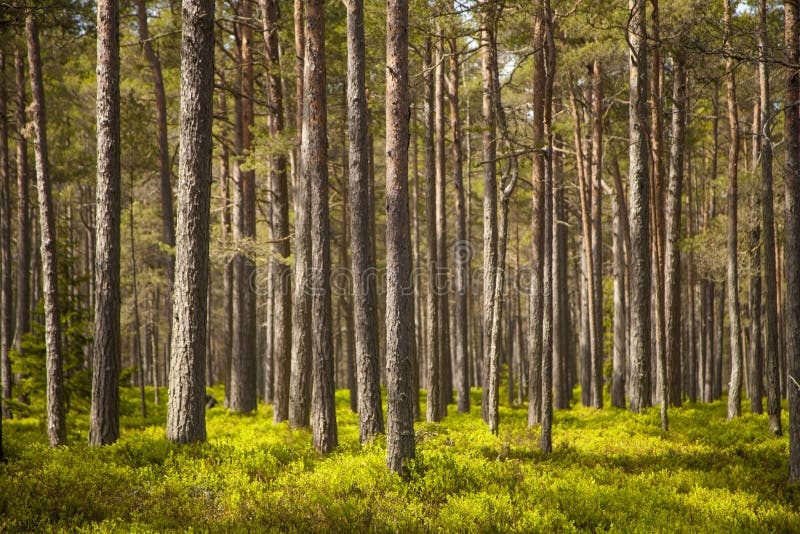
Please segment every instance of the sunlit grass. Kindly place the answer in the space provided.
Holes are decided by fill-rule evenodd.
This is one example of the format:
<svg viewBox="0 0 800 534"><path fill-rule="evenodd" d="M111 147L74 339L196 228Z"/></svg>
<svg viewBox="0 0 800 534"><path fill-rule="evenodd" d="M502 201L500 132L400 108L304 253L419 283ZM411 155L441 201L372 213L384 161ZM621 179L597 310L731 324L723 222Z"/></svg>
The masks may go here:
<svg viewBox="0 0 800 534"><path fill-rule="evenodd" d="M725 420L725 401L670 410L671 432L661 432L657 408L639 416L610 407L601 411L579 407L555 413L553 454L545 456L538 449L538 430L527 431L525 407L502 406L500 435L491 435L480 418L480 391L474 390L472 413L461 416L450 406L448 416L439 424L417 423L417 456L406 482L386 472L384 438L362 448L358 442L357 416L350 411L347 391L337 392L340 448L324 458L312 451L310 431L291 431L286 424L272 425L272 407L260 405L257 413L242 417L217 406L208 411L208 443L181 447L164 440L165 390L161 390L162 405L152 406L152 390L148 390L148 419L141 420L136 389L123 391L122 439L112 447L87 448L88 414L70 415L70 446L54 450L47 448L43 415L34 407L31 417L4 422L5 446L10 462L0 467L0 531L59 529L164 531L192 528L200 530L351 531L558 531L681 532L800 531L800 488L786 486L788 438L769 435L766 416L746 415L732 423ZM209 391L221 400L220 387Z"/></svg>

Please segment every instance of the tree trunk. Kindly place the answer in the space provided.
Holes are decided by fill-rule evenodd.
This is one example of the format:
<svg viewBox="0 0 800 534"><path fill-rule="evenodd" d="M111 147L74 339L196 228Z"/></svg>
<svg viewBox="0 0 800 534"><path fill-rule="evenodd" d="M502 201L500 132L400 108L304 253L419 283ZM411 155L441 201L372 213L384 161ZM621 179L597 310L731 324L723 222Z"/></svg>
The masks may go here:
<svg viewBox="0 0 800 534"><path fill-rule="evenodd" d="M424 129L426 202L428 265L429 286L428 291L428 310L429 328L428 337L429 343L428 354L428 390L426 412L427 422L439 422L443 416L440 372L439 313L439 295L437 268L436 193L434 132L435 128L435 97L432 49L432 39L427 35L425 43L423 69L425 89L425 110Z"/></svg>
<svg viewBox="0 0 800 534"><path fill-rule="evenodd" d="M737 254L738 202L738 158L739 146L738 113L736 98L736 84L733 59L729 55L726 60L726 80L728 115L730 134L730 147L728 157L728 235L727 239L728 251L727 274L728 309L730 328L731 374L728 395L728 420L741 415L741 390L742 386L743 358L741 346L740 313L738 290L739 283ZM732 9L730 0L724 0L725 12L725 49L730 52L731 25Z"/></svg>
<svg viewBox="0 0 800 534"><path fill-rule="evenodd" d="M680 342L681 336L681 258L680 254L682 191L683 185L686 121L686 91L687 79L685 71L685 58L683 52L680 48L673 54L673 90L672 129L669 166L668 190L665 219L666 225L665 254L665 291L666 356L666 372L668 388L668 397L661 402L668 402L674 406L681 406L682 400L681 377L682 379Z"/></svg>
<svg viewBox="0 0 800 534"><path fill-rule="evenodd" d="M140 334L140 321L137 278L137 270L134 233L134 193L133 174L131 174L130 187L130 202L129 213L130 247L133 296L133 323L132 345L134 349L131 358L137 369L140 394L140 406L143 421L147 417L145 397L145 376L144 363L142 355L142 346ZM116 377L117 385L117 403L119 402L118 381L118 377ZM118 428L118 406L117 408L117 430ZM207 353L211 352L207 343ZM121 367L117 361L117 368ZM207 371L211 366L207 364ZM119 328L116 333L119 335ZM209 383L208 376L206 382ZM208 323L207 316L205 321Z"/></svg>
<svg viewBox="0 0 800 534"><path fill-rule="evenodd" d="M30 270L32 248L31 235L36 233L31 230L31 213L27 141L25 135L26 123L26 109L23 49L20 45L15 50L15 71L16 93L15 103L16 135L17 197L17 267L16 286L17 296L14 341L14 350L21 354L24 337L30 330L31 268ZM11 386L9 383L8 389L9 399Z"/></svg>
<svg viewBox="0 0 800 534"><path fill-rule="evenodd" d="M42 282L44 298L47 390L47 410L48 418L47 427L50 445L54 447L66 444L66 434L63 377L63 361L60 316L57 281L58 277L56 245L56 223L52 196L47 139L46 113L37 19L32 13L26 13L26 34L32 97L32 115L34 146L39 204L39 215L41 234Z"/></svg>
<svg viewBox="0 0 800 534"><path fill-rule="evenodd" d="M301 147L296 158L294 203L295 219L295 256L292 314L292 341L289 408L288 413L289 423L292 428L300 428L309 426L311 403L311 355L312 351L311 324L311 214L310 182L306 178ZM304 89L305 79L305 0L295 0L294 9L296 64L296 82L298 146L302 145L304 106L305 93ZM278 415L275 411L275 421L278 422Z"/></svg>
<svg viewBox="0 0 800 534"><path fill-rule="evenodd" d="M270 274L272 281L273 307L272 320L274 328L271 346L274 360L274 393L274 422L287 420L289 413L289 395L291 368L292 315L292 287L291 282L289 230L289 206L286 155L281 153L272 157L270 168L270 185L272 205L272 219L270 229ZM263 30L268 71L267 95L268 101L268 124L270 135L275 138L280 138L284 131L283 100L278 34L278 0L261 0L261 7L264 15Z"/></svg>
<svg viewBox="0 0 800 534"><path fill-rule="evenodd" d="M185 0L182 9L180 146L175 281L175 291L173 297L174 320L171 344L171 363L169 371L169 396L167 418L167 439L181 443L205 441L205 370L207 289L212 141L214 58L214 0Z"/></svg>
<svg viewBox="0 0 800 534"><path fill-rule="evenodd" d="M631 336L631 388L630 409L637 413L651 405L650 384L651 349L650 334L651 330L650 313L651 284L649 214L649 163L647 141L647 70L645 34L646 0L629 0L630 14L628 30L628 39L631 45L630 84L630 144L629 155L630 163L629 178L630 182L629 201L631 232L630 270Z"/></svg>
<svg viewBox="0 0 800 534"><path fill-rule="evenodd" d="M611 387L611 406L618 408L625 408L625 384L627 360L626 313L625 286L625 263L622 226L621 219L624 206L620 206L617 194L612 199L613 225L612 255L613 261L613 332L614 336L613 349L613 371Z"/></svg>
<svg viewBox="0 0 800 534"><path fill-rule="evenodd" d="M162 224L162 238L166 246L171 250L175 245L175 229L173 211L173 201L171 181L171 163L168 140L166 98L160 60L153 47L149 34L146 0L137 0L137 17L139 38L151 71L156 108L157 140L158 148L160 193ZM167 295L172 295L174 283L175 258L171 252L166 252L164 261L167 280ZM170 339L173 319L171 298L166 298L165 315L167 327L167 338Z"/></svg>
<svg viewBox="0 0 800 534"><path fill-rule="evenodd" d="M786 98L785 129L787 162L786 160L785 203L786 216L785 269L787 283L786 294L786 348L788 376L792 378L789 385L789 482L800 481L800 387L797 382L800 375L800 140L800 116L798 112L798 95L800 95L800 72L795 66L786 72ZM800 12L797 1L788 1L784 2L786 58L787 64L794 66L800 62Z"/></svg>
<svg viewBox="0 0 800 534"><path fill-rule="evenodd" d="M314 448L320 453L329 453L338 445L335 404L334 366L330 274L330 231L328 199L326 75L324 36L325 13L323 0L308 0L306 4L305 21L305 54L303 116L304 120L301 149L303 181L310 186L311 202L310 224L314 229L311 236L311 269L310 276L312 300L311 304L312 322L312 431Z"/></svg>
<svg viewBox="0 0 800 534"><path fill-rule="evenodd" d="M348 70L347 85L349 152L349 193L354 306L356 359L358 392L359 434L361 443L368 442L384 431L380 384L378 341L377 287L375 273L375 259L372 255L369 218L370 214L369 184L368 123L365 81L365 42L363 12L363 0L352 0L347 3L347 20Z"/></svg>
<svg viewBox="0 0 800 534"><path fill-rule="evenodd" d="M483 14L481 36L482 108L483 127L482 132L483 170L483 297L483 359L481 367L482 373L482 418L489 423L488 401L490 336L494 307L494 286L497 267L497 217L496 140L495 93L493 78L493 64L496 60L495 21L494 1L484 0L482 4Z"/></svg>
<svg viewBox="0 0 800 534"><path fill-rule="evenodd" d="M89 437L89 446L112 444L119 438L119 375L121 366L120 345L120 195L121 187L120 164L119 13L117 1L99 0L97 7L97 157L96 224L97 234L95 258L95 302L92 395Z"/></svg>
<svg viewBox="0 0 800 534"><path fill-rule="evenodd" d="M777 435L781 435L781 401L778 356L777 290L774 219L773 179L772 170L772 142L769 118L771 107L768 64L766 60L766 0L760 0L759 5L759 44L762 57L759 67L761 125L762 131L758 132L760 140L762 232L762 253L764 321L764 354L766 373L767 405L771 432Z"/></svg>
<svg viewBox="0 0 800 534"><path fill-rule="evenodd" d="M388 398L387 407L387 464L390 470L405 475L406 469L405 462L415 456L414 414L411 400L413 343L414 335L410 240L408 204L409 79L408 74L408 4L406 0L388 0L387 7L386 149L386 200L387 288L386 311Z"/></svg>
<svg viewBox="0 0 800 534"><path fill-rule="evenodd" d="M12 281L11 252L11 211L8 139L7 100L6 85L8 80L6 70L6 60L4 51L0 49L0 211L0 242L2 246L0 266L2 270L2 287L0 295L0 313L2 317L0 321L0 374L2 378L2 393L0 397L0 419L11 418L11 412L5 401L11 398L11 370L9 354L13 341L13 331L14 327ZM2 461L2 421L0 420L0 461Z"/></svg>
<svg viewBox="0 0 800 534"><path fill-rule="evenodd" d="M449 39L450 53L450 65L449 88L450 117L453 140L452 144L454 181L456 191L454 216L456 220L456 244L454 248L455 272L455 332L456 336L455 353L457 403L459 413L468 413L470 409L468 333L467 282L472 251L471 245L467 239L466 196L464 188L462 168L463 164L461 123L459 115L459 95L458 88L460 83L458 46L456 38L452 37Z"/></svg>

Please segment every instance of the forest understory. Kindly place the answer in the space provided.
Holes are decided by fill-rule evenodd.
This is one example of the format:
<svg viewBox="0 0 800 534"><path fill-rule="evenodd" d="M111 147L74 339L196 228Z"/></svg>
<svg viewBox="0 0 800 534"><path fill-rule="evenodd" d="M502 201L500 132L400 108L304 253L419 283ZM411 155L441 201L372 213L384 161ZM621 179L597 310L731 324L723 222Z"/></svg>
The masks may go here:
<svg viewBox="0 0 800 534"><path fill-rule="evenodd" d="M440 423L416 423L416 459L411 463L407 482L386 470L386 437L360 447L357 415L350 411L347 389L336 394L339 446L334 453L321 457L312 447L309 430L292 431L286 423L273 425L272 406L260 404L253 415L234 414L219 405L207 411L208 442L186 446L170 443L164 436L166 406L152 404L153 390L147 389L148 418L140 417L138 389L122 388L121 439L108 447L87 447L88 411L77 406L69 415L68 446L48 448L43 408L33 406L27 416L5 421L7 463L0 466L0 532L47 531L136 532L165 531L430 532L561 532L584 531L637 532L800 532L800 486L785 484L788 461L788 438L766 433L767 416L747 414L726 422L726 397L711 404L689 403L671 411L670 432L661 431L658 406L641 414L614 408L599 410L579 406L580 390L575 388L572 409L555 412L552 454L544 455L538 447L538 429L527 431L525 406L500 405L503 424L498 435L491 434L479 415L480 389L472 389L474 407L468 415L452 412ZM219 386L208 391L219 400L223 393Z"/></svg>

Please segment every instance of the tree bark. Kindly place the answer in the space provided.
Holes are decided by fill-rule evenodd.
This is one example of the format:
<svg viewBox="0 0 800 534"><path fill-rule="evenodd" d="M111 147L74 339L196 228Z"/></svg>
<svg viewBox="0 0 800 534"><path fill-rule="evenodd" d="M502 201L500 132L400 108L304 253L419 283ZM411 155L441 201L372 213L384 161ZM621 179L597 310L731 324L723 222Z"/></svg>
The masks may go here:
<svg viewBox="0 0 800 534"><path fill-rule="evenodd" d="M0 419L11 417L11 412L5 401L10 400L12 379L9 352L12 348L14 329L11 253L11 214L10 181L8 141L7 96L6 90L7 84L6 61L5 52L0 49L0 204L2 212L0 216L0 242L2 246L0 265L2 270L2 279L0 297L0 313L2 317L0 321L0 372L2 379L2 391L0 395ZM2 421L0 421L0 460L2 460Z"/></svg>
<svg viewBox="0 0 800 534"><path fill-rule="evenodd" d="M184 0L182 12L181 75L181 96L178 203L175 281L173 300L174 320L171 344L172 360L169 371L169 396L167 418L167 439L181 443L206 441L205 414L205 371L207 290L212 140L214 57L214 0Z"/></svg>
<svg viewBox="0 0 800 534"><path fill-rule="evenodd" d="M786 59L788 64L793 66L786 73L785 133L786 137L785 209L786 214L785 233L785 271L787 283L786 294L786 350L788 373L790 378L788 407L789 411L789 482L800 481L800 387L798 383L800 376L800 140L800 115L798 111L798 100L800 93L800 71L795 67L800 61L800 7L796 0L788 0L784 2Z"/></svg>
<svg viewBox="0 0 800 534"><path fill-rule="evenodd" d="M54 447L66 444L66 433L63 376L63 361L59 302L57 282L58 278L56 247L56 237L55 214L53 204L48 154L46 111L38 28L38 23L33 13L26 13L26 34L32 98L32 115L34 147L35 153L41 239L42 283L44 296L47 391L47 410L48 418L47 427L50 445Z"/></svg>
<svg viewBox="0 0 800 534"><path fill-rule="evenodd" d="M493 78L493 64L496 60L495 21L494 1L484 0L481 6L483 10L481 37L482 108L483 128L482 133L483 169L483 305L483 360L481 368L482 372L482 418L489 423L488 401L490 336L494 307L494 286L497 267L497 206L496 119L494 111L495 103L495 94Z"/></svg>
<svg viewBox="0 0 800 534"><path fill-rule="evenodd" d="M165 254L164 262L167 279L167 295L172 296L174 281L175 257L171 251L175 246L175 227L173 211L173 200L171 180L171 163L168 140L166 98L160 60L153 47L149 34L146 0L137 0L137 17L139 38L151 71L156 107L157 141L158 147L160 196L162 221L162 237L164 244L171 250ZM167 298L165 304L165 318L167 322L167 339L171 337L172 323L173 319L171 298Z"/></svg>
<svg viewBox="0 0 800 534"><path fill-rule="evenodd" d="M731 374L728 395L728 420L741 415L741 398L743 359L741 346L740 311L738 289L739 283L737 253L738 205L738 158L739 146L738 113L736 97L736 84L733 58L729 55L726 61L726 81L728 116L730 132L730 145L728 157L728 233L727 240L728 250L727 273L728 309L730 328ZM730 54L731 25L732 9L730 0L724 0L725 14L725 48Z"/></svg>
<svg viewBox="0 0 800 534"><path fill-rule="evenodd" d="M270 229L270 275L272 279L273 309L272 314L273 330L272 351L274 362L274 422L280 422L288 419L291 367L292 313L292 295L289 232L289 206L286 156L281 152L270 159L270 190L272 203L272 219ZM269 134L276 139L283 135L284 129L283 100L278 34L278 0L261 0L261 7L264 15L263 28L268 74L267 78L268 118Z"/></svg>
<svg viewBox="0 0 800 534"><path fill-rule="evenodd" d="M349 151L349 193L355 328L356 360L358 391L359 434L361 443L368 442L384 431L380 384L378 344L377 286L375 272L375 259L372 255L370 235L370 223L368 131L365 77L365 42L363 12L363 0L350 0L347 4L347 24L348 66L347 87Z"/></svg>
<svg viewBox="0 0 800 534"><path fill-rule="evenodd" d="M97 236L95 254L95 303L92 393L89 436L89 446L112 444L119 438L119 375L121 366L120 339L120 212L121 179L120 170L119 6L115 0L99 0L97 6L97 159L96 222Z"/></svg>
<svg viewBox="0 0 800 534"><path fill-rule="evenodd" d="M661 401L680 407L682 402L681 373L681 258L680 252L682 196L686 126L686 89L687 82L684 52L679 47L673 55L672 133L671 138L667 200L665 217L666 227L665 252L665 291L666 356L666 371L668 387L668 398Z"/></svg>
<svg viewBox="0 0 800 534"><path fill-rule="evenodd" d="M595 59L591 68L592 82L592 134L591 185L592 189L591 204L591 219L592 223L591 240L591 273L594 293L592 297L594 320L595 327L592 342L592 406L599 409L603 407L603 386L604 382L603 369L604 349L602 265L603 265L602 242L602 157L603 99L601 67L599 61Z"/></svg>
<svg viewBox="0 0 800 534"><path fill-rule="evenodd" d="M311 411L313 444L318 453L330 453L338 444L336 420L330 274L330 230L328 200L326 76L324 32L325 16L324 0L307 0L305 14L305 53L303 113L304 121L301 150L303 181L310 186L311 205L310 222L314 229L311 238L311 271L310 276L312 300L311 304L312 322L312 407Z"/></svg>
<svg viewBox="0 0 800 534"><path fill-rule="evenodd" d="M17 265L16 287L17 295L14 340L14 349L17 353L21 353L24 336L30 331L30 321L31 271L30 267L32 250L31 235L35 233L31 231L29 177L27 141L24 131L26 127L25 69L22 46L17 46L15 50L15 71L16 93L15 101L16 137L17 197ZM10 383L8 393L10 399Z"/></svg>
<svg viewBox="0 0 800 534"><path fill-rule="evenodd" d="M647 68L645 35L646 0L629 0L630 16L628 28L628 40L631 45L630 66L630 142L629 157L630 163L629 178L630 182L629 201L631 232L630 277L631 329L631 388L630 409L637 413L651 405L650 382L651 351L650 334L652 326L650 320L651 272L650 262L649 201L649 163L647 141Z"/></svg>
<svg viewBox="0 0 800 534"><path fill-rule="evenodd" d="M455 331L456 336L455 353L457 404L459 413L468 413L470 409L468 333L467 284L472 248L467 238L466 199L462 170L463 162L461 121L459 115L459 93L458 89L460 81L459 66L459 56L456 38L452 37L449 39L450 57L449 94L451 128L453 137L452 148L454 182L456 191L454 216L456 220L456 244L454 248L455 272Z"/></svg>
<svg viewBox="0 0 800 534"><path fill-rule="evenodd" d="M761 58L759 70L761 125L760 138L762 233L762 255L764 322L764 356L766 372L767 410L769 417L770 432L777 435L781 435L781 401L778 356L777 290L774 218L773 178L772 167L772 143L769 118L771 106L768 63L766 59L766 1L759 1L759 43Z"/></svg>
<svg viewBox="0 0 800 534"><path fill-rule="evenodd" d="M414 334L410 239L408 204L409 83L408 64L408 0L389 0L387 4L386 147L386 199L387 289L386 312L388 393L387 412L387 465L391 471L404 475L406 471L406 461L415 457L414 416L412 402L412 357Z"/></svg>

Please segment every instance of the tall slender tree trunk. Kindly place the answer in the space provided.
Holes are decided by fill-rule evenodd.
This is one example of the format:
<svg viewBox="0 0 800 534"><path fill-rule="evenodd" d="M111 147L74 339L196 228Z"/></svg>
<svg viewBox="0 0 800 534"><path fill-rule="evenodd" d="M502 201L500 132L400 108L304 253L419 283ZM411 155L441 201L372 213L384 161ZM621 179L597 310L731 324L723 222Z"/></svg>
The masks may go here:
<svg viewBox="0 0 800 534"><path fill-rule="evenodd" d="M310 421L312 349L311 324L311 211L310 182L306 179L302 149L302 137L305 126L303 122L305 91L305 59L306 55L305 0L295 0L294 13L296 65L296 88L297 108L296 125L298 132L298 154L295 165L295 187L294 200L295 222L294 280L292 312L292 342L289 407L289 423L292 428L308 427Z"/></svg>
<svg viewBox="0 0 800 534"><path fill-rule="evenodd" d="M461 120L459 114L459 85L460 81L458 44L456 38L452 37L449 39L450 59L449 94L451 127L453 138L452 146L454 181L456 192L454 217L456 221L456 245L454 249L455 273L455 318L456 332L455 355L457 400L459 413L468 413L470 409L468 331L467 282L472 249L467 239L466 198L462 169L463 162Z"/></svg>
<svg viewBox="0 0 800 534"><path fill-rule="evenodd" d="M408 204L409 87L408 60L408 0L388 0L387 7L386 145L386 200L387 288L386 311L388 398L387 407L387 465L391 471L406 474L406 461L415 457L414 417L411 390L413 383L411 375L414 337L412 281L411 274L411 247Z"/></svg>
<svg viewBox="0 0 800 534"><path fill-rule="evenodd" d="M212 141L214 58L214 0L184 0L182 11L180 140L175 282L175 291L173 297L174 320L171 344L172 363L169 370L169 396L167 416L167 439L181 443L206 441L205 414L205 359L207 327L206 322L210 201Z"/></svg>
<svg viewBox="0 0 800 534"><path fill-rule="evenodd" d="M270 229L270 274L272 281L273 302L272 321L274 328L271 347L274 360L274 421L279 422L288 419L291 365L292 317L292 290L290 265L288 176L285 154L281 153L272 157L270 168L270 188L272 204L272 219ZM269 132L272 137L279 138L284 131L283 99L278 34L278 0L261 0L261 6L264 17L263 30L268 71L267 87Z"/></svg>
<svg viewBox="0 0 800 534"><path fill-rule="evenodd" d="M429 281L428 294L428 310L429 328L428 337L429 343L428 354L428 390L426 412L426 421L431 422L439 422L443 416L440 371L439 312L439 282L437 274L437 264L436 197L435 152L434 141L435 119L435 90L432 39L426 35L425 42L423 69L424 73L425 95L424 143L425 151L426 213L427 224L428 274Z"/></svg>
<svg viewBox="0 0 800 534"><path fill-rule="evenodd" d="M800 481L800 387L798 383L800 375L800 115L798 111L798 100L800 93L800 71L795 67L800 61L800 7L796 0L788 0L784 2L786 63L793 66L786 73L785 133L786 137L785 209L786 213L785 241L785 270L787 283L786 294L786 350L788 373L790 378L788 407L789 411L789 482Z"/></svg>
<svg viewBox="0 0 800 534"><path fill-rule="evenodd" d="M17 294L15 327L13 347L16 352L21 354L24 337L30 330L31 271L30 267L32 250L31 239L31 219L30 193L27 142L25 134L26 124L26 103L24 53L22 46L16 46L15 51L15 71L16 93L15 98L17 197L17 244L16 287ZM11 383L8 387L8 399L11 394Z"/></svg>
<svg viewBox="0 0 800 534"><path fill-rule="evenodd" d="M528 382L528 428L533 427L541 422L542 379L543 335L543 296L545 220L545 189L544 185L546 160L545 148L547 141L544 136L545 90L545 29L543 1L535 4L535 16L533 32L534 59L533 68L533 102L532 143L534 148L531 179L533 184L531 226L531 258L533 270L531 279L530 298L531 319L530 324L530 362Z"/></svg>
<svg viewBox="0 0 800 534"><path fill-rule="evenodd" d="M324 32L325 18L324 0L307 0L305 14L305 53L303 114L304 122L301 150L303 181L310 186L311 205L310 222L314 229L311 239L311 269L310 276L312 300L311 306L312 318L312 407L311 412L313 444L318 453L329 453L338 445L335 405L335 397L333 343L330 274L330 230L328 200L326 75Z"/></svg>
<svg viewBox="0 0 800 534"><path fill-rule="evenodd" d="M145 373L140 332L141 327L139 310L138 289L136 256L134 234L134 192L133 175L131 172L130 186L129 227L130 249L132 276L133 298L133 325L132 344L133 350L131 356L132 363L135 363L137 370L140 394L140 406L142 419L147 418L145 392ZM208 377L209 364L207 364L206 375L206 383L212 382ZM207 344L207 357L210 352ZM117 397L120 395L117 390Z"/></svg>
<svg viewBox="0 0 800 534"><path fill-rule="evenodd" d="M650 217L647 133L647 65L645 36L646 0L629 0L630 14L628 26L628 40L631 46L630 65L630 139L629 158L630 162L629 177L630 182L629 199L631 234L630 269L631 337L630 341L631 359L631 388L630 409L636 413L651 405L650 384L651 349L650 334L651 330L650 313L651 282L649 221Z"/></svg>
<svg viewBox="0 0 800 534"><path fill-rule="evenodd" d="M347 4L347 21L348 69L347 86L349 153L349 193L353 283L355 331L355 342L358 391L359 433L362 444L368 442L384 431L381 397L378 345L377 283L375 275L375 259L372 255L369 218L370 214L369 184L368 123L365 80L365 41L363 11L363 0L350 0Z"/></svg>
<svg viewBox="0 0 800 534"><path fill-rule="evenodd" d="M592 406L599 409L603 407L603 385L604 381L603 370L604 349L602 267L603 263L602 244L602 154L603 102L602 75L599 61L595 59L591 68L592 84L592 137L591 182L592 191L591 200L591 219L592 223L591 240L591 270L593 294L591 299L594 324L595 325L592 342Z"/></svg>
<svg viewBox="0 0 800 534"><path fill-rule="evenodd" d="M50 444L53 447L66 444L65 400L63 381L63 362L60 315L57 281L58 277L56 246L56 223L52 195L47 138L46 110L40 51L38 23L33 13L26 13L26 34L32 98L32 117L34 146L39 204L39 217L41 233L42 282L44 298L47 389L47 410L48 418L47 427Z"/></svg>
<svg viewBox="0 0 800 534"><path fill-rule="evenodd" d="M482 109L483 128L482 133L483 171L483 256L484 260L483 271L483 360L481 368L482 372L482 417L488 424L489 420L488 401L490 336L494 307L494 286L497 267L497 201L496 124L493 79L493 64L496 60L495 19L494 2L490 0L483 0L481 7L483 11L481 35Z"/></svg>
<svg viewBox="0 0 800 534"><path fill-rule="evenodd" d="M749 232L750 241L748 249L751 269L749 274L750 282L749 300L750 334L748 357L749 361L747 366L748 392L751 413L763 414L763 390L764 360L762 326L762 297L761 238L761 198L759 194L752 194L750 199L751 221ZM756 78L759 83L759 96L754 99L752 171L757 176L760 159L762 155L761 146L763 142L761 135L761 99L760 94L763 89L759 79L760 63L756 71ZM759 2L759 31L761 23L761 2ZM760 47L759 53L763 54L764 50ZM761 45L760 32L759 39Z"/></svg>
<svg viewBox="0 0 800 534"><path fill-rule="evenodd" d="M8 138L7 99L7 79L5 51L0 50L0 211L0 241L2 248L0 252L0 267L2 271L2 279L0 297L0 372L2 383L2 393L0 397L0 418L11 418L11 412L5 401L10 400L12 379L9 352L12 348L14 329L11 253L11 210ZM0 461L2 457L2 421L0 421Z"/></svg>
<svg viewBox="0 0 800 534"><path fill-rule="evenodd" d="M92 391L89 438L89 445L111 444L119 438L119 374L121 366L120 343L120 209L121 179L120 170L119 7L115 0L99 0L97 7L97 157L96 222L97 236L95 256L95 304Z"/></svg>
<svg viewBox="0 0 800 534"><path fill-rule="evenodd" d="M614 336L613 347L613 371L611 387L611 406L618 408L625 408L626 369L627 365L627 324L626 309L625 260L621 211L626 208L620 205L617 194L612 198L613 228L612 254L613 262L613 332Z"/></svg>
<svg viewBox="0 0 800 534"><path fill-rule="evenodd" d="M769 114L772 108L770 96L768 63L766 59L766 0L760 0L759 5L759 48L761 56L759 71L761 126L762 130L758 132L760 140L762 232L762 253L764 321L764 355L766 372L767 410L769 417L770 432L781 435L781 401L778 356L779 341L778 337L777 288L774 219L773 179L772 168L772 142L770 129Z"/></svg>
<svg viewBox="0 0 800 534"><path fill-rule="evenodd" d="M681 406L682 398L681 377L681 312L681 259L680 252L682 192L683 182L686 121L686 91L687 79L685 69L685 59L683 51L679 48L673 56L672 130L669 165L668 189L665 219L666 225L665 254L665 318L667 342L666 347L666 375L668 379L668 398L661 401L676 406Z"/></svg>
<svg viewBox="0 0 800 534"><path fill-rule="evenodd" d="M731 375L728 394L728 420L741 415L741 398L743 363L743 357L741 345L740 312L738 289L739 283L737 254L738 254L737 238L738 220L738 159L739 145L738 112L736 97L736 84L733 58L729 55L726 61L726 81L728 116L730 132L730 145L728 157L728 232L727 243L728 247L727 278L728 308L730 327ZM730 0L724 0L725 12L725 48L730 54L731 25L732 9Z"/></svg>
<svg viewBox="0 0 800 534"><path fill-rule="evenodd" d="M146 0L137 0L137 17L139 38L151 71L156 107L157 138L159 167L159 179L162 225L162 238L166 246L171 250L175 245L175 227L173 211L173 200L171 180L171 163L168 142L166 98L160 60L153 47L149 34ZM166 252L164 260L167 282L167 293L168 297L165 302L165 316L167 327L167 339L170 339L173 319L171 296L173 291L174 281L175 258L171 252Z"/></svg>

